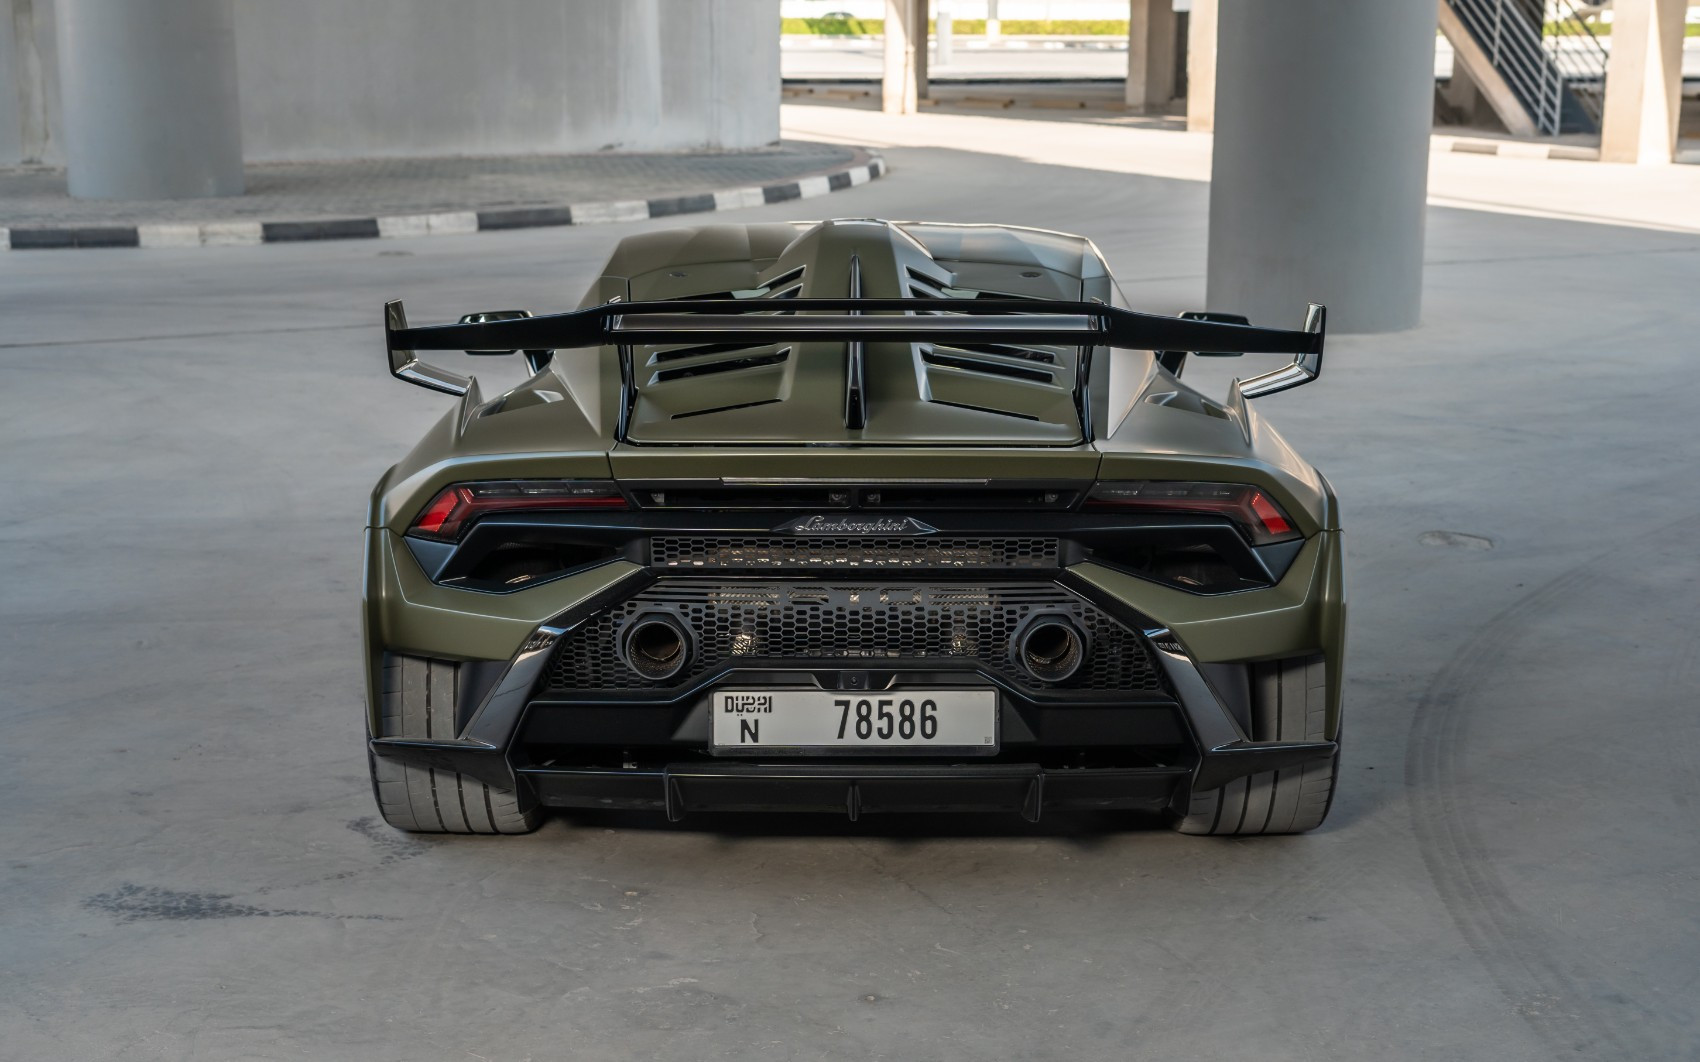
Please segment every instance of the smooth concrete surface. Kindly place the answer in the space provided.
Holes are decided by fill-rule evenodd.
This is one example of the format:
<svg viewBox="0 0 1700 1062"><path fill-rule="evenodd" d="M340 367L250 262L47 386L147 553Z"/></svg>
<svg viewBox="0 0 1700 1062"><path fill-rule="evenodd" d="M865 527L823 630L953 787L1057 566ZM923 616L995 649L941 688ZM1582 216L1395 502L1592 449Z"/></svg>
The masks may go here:
<svg viewBox="0 0 1700 1062"><path fill-rule="evenodd" d="M102 200L185 199L241 195L244 188L242 133L238 99L233 0L57 0L56 7L68 190L71 197Z"/></svg>
<svg viewBox="0 0 1700 1062"><path fill-rule="evenodd" d="M452 0L290 0L235 0L236 75L243 149L250 162L633 150L760 147L778 138L779 25L777 0L485 0L474 6ZM156 0L0 0L0 165L65 162L57 85L63 44L52 31L55 7L97 5L148 11ZM66 84L107 74L97 67L63 74Z"/></svg>
<svg viewBox="0 0 1700 1062"><path fill-rule="evenodd" d="M1337 305L1328 325L1339 332L1385 332L1415 327L1420 315L1426 161L1433 118L1433 61L1435 10L1406 0L1295 0L1273 5L1258 0L1221 0L1216 71L1208 297L1210 310L1237 305L1256 317L1301 300Z"/></svg>
<svg viewBox="0 0 1700 1062"><path fill-rule="evenodd" d="M268 1059L1159 1059L1262 1062L1647 1060L1692 1058L1697 1003L1700 622L1692 406L1700 235L1454 207L1430 208L1423 326L1404 334L1333 338L1322 380L1259 405L1338 488L1348 531L1351 622L1344 781L1330 821L1311 836L1236 841L1181 837L1121 818L969 819L702 818L670 828L649 817L573 816L519 839L419 839L377 823L361 748L357 615L359 524L370 484L448 404L387 377L377 307L396 296L423 322L487 306L569 307L619 234L666 223L445 237L401 247L373 242L173 251L29 252L0 256L0 540L7 562L0 614L0 1057L35 1060ZM750 209L749 220L844 214L1023 223L1090 233L1111 259L1134 305L1174 313L1203 299L1208 188L1193 176L1143 173L1145 158L1182 170L1193 138L1092 125L797 108L787 130L823 125L889 142L890 177L829 198ZM1541 188L1606 169L1623 181L1670 171L1480 157L1475 179ZM1269 360L1189 368L1212 388ZM516 371L481 358L487 391Z"/></svg>
<svg viewBox="0 0 1700 1062"><path fill-rule="evenodd" d="M1067 159L1067 165L1106 173L1207 182L1212 171L1212 136L1166 130L1149 118L1071 110L999 111L999 117L924 113L896 122L847 103L845 107L792 105L785 108L786 135L879 148L934 147L1039 165ZM1451 152L1451 136L1431 137L1442 148L1429 153L1427 188L1431 205L1678 232L1700 233L1700 166L1618 167L1580 161ZM1284 304L1264 320L1272 324L1301 319ZM1097 206L1112 215L1124 208L1120 196L1106 195Z"/></svg>

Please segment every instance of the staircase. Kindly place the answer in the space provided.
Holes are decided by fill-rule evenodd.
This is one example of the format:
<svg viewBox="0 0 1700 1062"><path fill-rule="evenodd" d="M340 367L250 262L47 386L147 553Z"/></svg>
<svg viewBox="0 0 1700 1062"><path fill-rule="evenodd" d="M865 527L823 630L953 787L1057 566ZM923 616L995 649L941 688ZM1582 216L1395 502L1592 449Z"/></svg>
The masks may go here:
<svg viewBox="0 0 1700 1062"><path fill-rule="evenodd" d="M1583 9L1571 0L1439 0L1440 27L1455 49L1456 60L1475 82L1509 131L1517 135L1553 135L1576 132L1591 133L1599 130L1607 52L1585 19Z"/></svg>

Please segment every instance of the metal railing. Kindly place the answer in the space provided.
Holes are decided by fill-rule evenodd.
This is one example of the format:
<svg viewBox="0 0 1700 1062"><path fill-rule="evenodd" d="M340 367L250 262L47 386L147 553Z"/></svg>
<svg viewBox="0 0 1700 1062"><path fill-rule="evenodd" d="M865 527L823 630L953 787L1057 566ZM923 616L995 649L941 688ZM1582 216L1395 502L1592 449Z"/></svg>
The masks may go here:
<svg viewBox="0 0 1700 1062"><path fill-rule="evenodd" d="M1563 130L1566 99L1572 100L1590 123L1598 126L1607 52L1572 0L1446 0L1481 47L1543 135L1555 135ZM1559 31L1548 34L1549 23Z"/></svg>
<svg viewBox="0 0 1700 1062"><path fill-rule="evenodd" d="M1573 98L1597 129L1602 117L1604 82L1609 52L1594 32L1581 7L1572 0L1547 0L1542 45L1552 58ZM1556 33L1546 28L1556 28Z"/></svg>

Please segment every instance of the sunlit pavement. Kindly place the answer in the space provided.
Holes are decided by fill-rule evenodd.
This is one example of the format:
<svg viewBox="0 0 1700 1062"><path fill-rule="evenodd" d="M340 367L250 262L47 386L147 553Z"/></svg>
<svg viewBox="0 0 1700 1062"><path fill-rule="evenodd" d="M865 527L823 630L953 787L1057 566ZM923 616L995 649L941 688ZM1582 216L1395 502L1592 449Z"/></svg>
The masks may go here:
<svg viewBox="0 0 1700 1062"><path fill-rule="evenodd" d="M931 76L942 79L1026 78L1039 79L1123 78L1127 69L1126 38L1004 39L990 43L978 35L955 35L948 62L940 63L935 42L932 51ZM883 59L883 41L878 38L836 38L793 35L782 38L782 75L787 78L879 78ZM1686 78L1700 78L1700 36L1684 39L1683 70ZM1435 76L1451 77L1455 52L1444 36L1436 36ZM1560 49L1583 50L1591 46L1580 41L1560 40ZM1609 52L1610 35L1598 39Z"/></svg>
<svg viewBox="0 0 1700 1062"><path fill-rule="evenodd" d="M925 113L899 118L859 108L791 105L784 109L786 136L801 139L813 138L876 147L935 147L1039 164L1067 158L1069 167L1136 176L1209 182L1212 140L1209 134L1146 128L1147 120L1099 113L1030 113L1019 117ZM1556 159L1498 157L1438 151L1431 155L1429 190L1431 205L1700 234L1700 165L1640 166ZM995 211L1009 208L1002 201L969 201L962 206ZM1089 223L1082 231L1098 231Z"/></svg>
<svg viewBox="0 0 1700 1062"><path fill-rule="evenodd" d="M377 311L395 296L422 322L495 307L572 306L618 236L667 222L316 245L0 254L0 536L6 561L0 628L0 1057L26 1059L1018 1059L1681 1059L1694 1051L1700 784L1700 571L1691 380L1700 332L1700 218L1692 170L1447 155L1434 161L1423 328L1402 335L1332 338L1323 380L1260 407L1338 488L1348 528L1352 605L1344 780L1329 823L1311 836L1233 841L1181 837L1125 819L703 819L573 816L524 839L420 839L376 822L361 745L357 608L361 516L369 484L444 410L447 401L387 378ZM705 220L854 215L1040 225L1091 234L1116 268L1134 306L1170 313L1202 304L1208 140L1100 124L787 108L788 133L880 145L892 172L863 187ZM487 392L517 371L480 361Z"/></svg>

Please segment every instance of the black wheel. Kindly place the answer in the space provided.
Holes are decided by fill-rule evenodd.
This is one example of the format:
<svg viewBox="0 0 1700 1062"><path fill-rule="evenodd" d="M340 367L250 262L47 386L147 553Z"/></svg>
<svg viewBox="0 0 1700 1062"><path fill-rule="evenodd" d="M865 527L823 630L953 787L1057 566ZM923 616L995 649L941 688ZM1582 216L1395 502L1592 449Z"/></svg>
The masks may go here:
<svg viewBox="0 0 1700 1062"><path fill-rule="evenodd" d="M476 779L452 771L401 764L368 754L376 802L387 824L406 831L476 834L523 834L537 829L543 812L513 791L494 788ZM419 739L444 738L454 735L458 669L453 663L390 654L385 657L382 682L381 736Z"/></svg>
<svg viewBox="0 0 1700 1062"><path fill-rule="evenodd" d="M1217 789L1192 794L1188 812L1174 823L1181 833L1204 835L1296 834L1320 826L1330 809L1339 759L1338 750L1328 762L1270 771L1233 781ZM1325 740L1327 691L1324 660L1321 655L1252 665L1253 740Z"/></svg>

